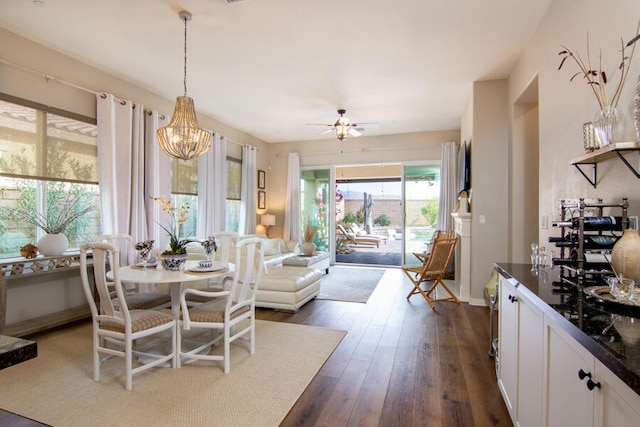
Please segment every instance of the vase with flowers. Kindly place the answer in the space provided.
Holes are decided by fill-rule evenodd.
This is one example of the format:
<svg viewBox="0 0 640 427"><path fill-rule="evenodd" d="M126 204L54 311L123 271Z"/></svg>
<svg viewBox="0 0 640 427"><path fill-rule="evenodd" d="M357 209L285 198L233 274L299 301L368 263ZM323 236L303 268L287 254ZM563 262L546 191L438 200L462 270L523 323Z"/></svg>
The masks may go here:
<svg viewBox="0 0 640 427"><path fill-rule="evenodd" d="M621 39L620 62L617 67L618 79L610 98L607 92L607 85L610 81L609 77L615 73L608 74L602 67L602 54L599 55L598 68L592 66L588 34L587 38L587 58L586 63L578 53L564 46L559 54L562 58L558 70L562 68L568 58L572 59L580 70L571 76L570 82L579 75L585 80L594 94L600 108L593 119L593 126L600 148L619 142L624 131L625 116L622 111L618 109L618 104L628 74L635 49L635 43L640 37L640 22L635 36L626 43ZM631 46L631 52L628 56L625 50Z"/></svg>
<svg viewBox="0 0 640 427"><path fill-rule="evenodd" d="M306 223L304 233L304 243L300 246L300 250L303 255L307 256L311 256L315 254L316 246L314 242L314 238L317 231L318 231L318 227L313 225L309 217Z"/></svg>
<svg viewBox="0 0 640 427"><path fill-rule="evenodd" d="M151 197L151 199L159 202L163 211L169 219L169 224L168 228L160 224L160 227L169 235L169 248L163 251L160 256L161 263L165 269L175 271L180 270L182 265L186 262L187 256L186 246L190 240L181 237L183 225L188 219L190 211L190 207L187 203L177 208L171 201L161 196L159 197Z"/></svg>

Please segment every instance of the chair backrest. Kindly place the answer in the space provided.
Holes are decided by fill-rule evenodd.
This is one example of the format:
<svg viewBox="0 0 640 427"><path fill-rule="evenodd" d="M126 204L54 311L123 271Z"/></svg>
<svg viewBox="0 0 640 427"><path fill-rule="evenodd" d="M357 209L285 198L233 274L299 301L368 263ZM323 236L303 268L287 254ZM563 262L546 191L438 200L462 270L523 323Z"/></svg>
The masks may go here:
<svg viewBox="0 0 640 427"><path fill-rule="evenodd" d="M133 246L133 240L131 236L127 234L107 234L97 237L96 242L106 242L118 250L119 254L119 266L126 266L135 264L136 257L135 256L135 252Z"/></svg>
<svg viewBox="0 0 640 427"><path fill-rule="evenodd" d="M345 239L354 239L352 238L356 236L355 235L353 232L349 232L345 229L343 225L339 224L336 225L336 226Z"/></svg>
<svg viewBox="0 0 640 427"><path fill-rule="evenodd" d="M234 303L244 303L248 302L255 303L255 299L261 278L264 272L264 254L263 239L259 238L248 238L237 241L235 249L235 256L236 264L232 283L230 287L230 294Z"/></svg>
<svg viewBox="0 0 640 427"><path fill-rule="evenodd" d="M438 273L445 274L453 257L458 239L456 238L441 238L436 240L431 250L431 253L424 267L423 272L427 272L431 275Z"/></svg>
<svg viewBox="0 0 640 427"><path fill-rule="evenodd" d="M233 243L238 236L236 232L215 232L214 235L216 239L218 246L215 257L216 261L220 262L228 265L229 261Z"/></svg>
<svg viewBox="0 0 640 427"><path fill-rule="evenodd" d="M107 243L101 242L91 242L83 245L80 250L80 268L82 284L94 321L109 320L120 324L130 323L130 319L124 292L119 277L119 252L117 248ZM95 284L95 289L100 307L99 311L89 281L87 254L90 250L93 260L93 273ZM109 260L115 260L110 264L112 280L107 280L107 265ZM112 293L110 287L115 287L115 299Z"/></svg>

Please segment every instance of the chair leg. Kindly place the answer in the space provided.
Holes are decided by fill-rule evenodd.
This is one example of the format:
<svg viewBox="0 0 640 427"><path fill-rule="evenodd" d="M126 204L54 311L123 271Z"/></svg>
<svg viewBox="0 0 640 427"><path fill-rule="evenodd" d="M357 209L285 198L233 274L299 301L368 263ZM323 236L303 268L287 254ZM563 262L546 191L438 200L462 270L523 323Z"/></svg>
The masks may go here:
<svg viewBox="0 0 640 427"><path fill-rule="evenodd" d="M174 351L175 357L174 362L176 367L179 368L181 367L182 338L181 329L181 325L177 324L176 328L174 346Z"/></svg>
<svg viewBox="0 0 640 427"><path fill-rule="evenodd" d="M126 385L126 389L130 391L132 388L132 358L133 348L131 339L127 339L125 343L125 353Z"/></svg>
<svg viewBox="0 0 640 427"><path fill-rule="evenodd" d="M98 348L101 343L101 339L96 332L94 326L93 339L93 356L94 380L99 382L100 378L100 365L101 363L100 358L100 354Z"/></svg>
<svg viewBox="0 0 640 427"><path fill-rule="evenodd" d="M224 373L228 374L230 370L230 329L228 325L225 325L224 332Z"/></svg>

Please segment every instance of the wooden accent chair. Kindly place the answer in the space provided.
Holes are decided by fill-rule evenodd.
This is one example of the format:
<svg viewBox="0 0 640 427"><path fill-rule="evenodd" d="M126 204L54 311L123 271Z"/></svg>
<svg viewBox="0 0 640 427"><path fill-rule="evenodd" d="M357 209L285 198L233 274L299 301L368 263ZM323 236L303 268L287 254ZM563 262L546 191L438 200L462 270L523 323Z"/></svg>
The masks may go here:
<svg viewBox="0 0 640 427"><path fill-rule="evenodd" d="M100 381L100 365L113 355L125 358L126 390L132 390L132 376L147 369L172 361L172 367L176 368L176 322L171 315L159 311L149 310L132 310L128 308L125 292L119 278L119 250L107 243L94 242L83 245L80 251L80 267L82 286L92 315L93 331L93 359L94 381ZM171 331L171 337L161 337L171 344L166 354L155 354L136 349L136 341L146 337L163 334ZM92 252L96 294L94 298L89 278L87 255L88 251ZM139 362L139 355L152 360L133 368L134 354ZM112 260L110 265L113 278L111 282L107 281L107 260ZM115 289L115 299L110 296L110 283ZM109 354L104 359L100 359L100 353Z"/></svg>
<svg viewBox="0 0 640 427"><path fill-rule="evenodd" d="M214 292L210 290L184 289L181 295L182 320L179 322L182 327L178 329L178 368L181 362L180 358L186 358L223 361L225 374L230 371L230 343L241 338L249 341L251 355L255 354L255 300L260 281L264 271L264 257L263 238L248 238L239 241L236 245L235 251L235 271L229 290ZM191 350L183 350L182 328L186 330L197 329L209 329L221 332L211 339L201 343ZM212 300L189 308L187 297L191 294L215 298ZM207 349L222 339L224 344L223 355L213 355L207 353ZM249 338L244 337L248 334Z"/></svg>
<svg viewBox="0 0 640 427"><path fill-rule="evenodd" d="M447 231L443 230L436 230L432 236L432 240L428 243L426 252L413 252L412 254L417 258L424 264L427 260L430 254L434 244L439 240L444 239L451 239L455 237L455 233L451 230Z"/></svg>
<svg viewBox="0 0 640 427"><path fill-rule="evenodd" d="M453 301L459 304L458 299L444 282L443 279L445 275L453 257L458 238L443 238L436 241L433 246L430 255L422 266L414 267L403 267L404 273L408 276L414 287L414 289L407 295L407 299L416 294L421 294L432 308L435 309L435 302L442 301ZM432 293L435 292L438 285L442 286L449 296L444 298L432 298ZM422 288L422 283L429 283L429 289Z"/></svg>
<svg viewBox="0 0 640 427"><path fill-rule="evenodd" d="M147 289L143 292L138 285L133 286L125 289L128 308L131 310L141 309L142 310L167 308L171 305L171 299L169 293L154 292L155 285L148 285L154 289ZM119 266L130 266L135 264L135 260L132 237L127 234L107 234L98 237L97 242L104 242L109 244L117 250L119 254L118 258ZM111 266L114 262L113 255L110 255L108 261ZM112 297L115 295L112 289Z"/></svg>

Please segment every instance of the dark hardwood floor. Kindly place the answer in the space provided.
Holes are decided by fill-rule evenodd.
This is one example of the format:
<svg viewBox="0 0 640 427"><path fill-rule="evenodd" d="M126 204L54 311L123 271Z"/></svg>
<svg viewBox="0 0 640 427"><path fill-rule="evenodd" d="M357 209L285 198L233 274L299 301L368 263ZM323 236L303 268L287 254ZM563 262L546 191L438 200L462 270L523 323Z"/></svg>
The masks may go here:
<svg viewBox="0 0 640 427"><path fill-rule="evenodd" d="M406 297L412 287L400 269L388 269L367 304L313 300L295 314L259 309L256 314L259 319L317 326L346 330L347 334L288 414L280 426L512 426L511 421L497 386L493 361L488 357L489 343L489 308L446 302L437 303L434 311L419 294L407 302ZM41 424L0 410L0 426L22 426L35 427Z"/></svg>
<svg viewBox="0 0 640 427"><path fill-rule="evenodd" d="M444 302L437 303L434 311L419 294L407 301L406 296L412 288L400 269L389 269L366 304L314 300L295 314L260 309L256 315L260 319L348 330L347 334L288 414L280 426L512 426L511 421L497 386L493 359L488 358L489 342L489 308Z"/></svg>

